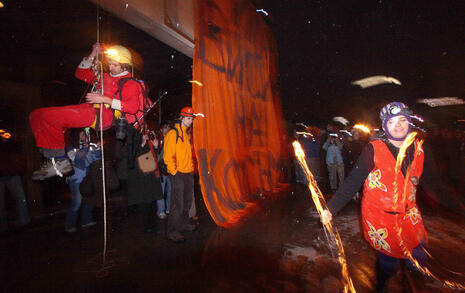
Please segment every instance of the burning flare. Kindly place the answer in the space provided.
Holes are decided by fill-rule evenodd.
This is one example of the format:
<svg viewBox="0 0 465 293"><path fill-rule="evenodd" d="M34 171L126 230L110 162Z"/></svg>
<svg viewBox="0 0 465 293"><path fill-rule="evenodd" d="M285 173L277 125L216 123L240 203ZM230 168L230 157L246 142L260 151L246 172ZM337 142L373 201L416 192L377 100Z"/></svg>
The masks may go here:
<svg viewBox="0 0 465 293"><path fill-rule="evenodd" d="M326 208L326 203L324 198L312 174L307 165L305 158L305 154L299 142L295 141L292 144L294 148L295 154L307 177L309 184L308 186L310 190L313 201L320 217ZM329 223L324 224L324 229L331 235L331 239L336 245L338 249L338 260L341 265L341 270L342 276L344 280L344 292L356 292L349 274L344 250L340 236L336 228L333 228L331 222L327 222Z"/></svg>
<svg viewBox="0 0 465 293"><path fill-rule="evenodd" d="M409 259L415 265L419 271L437 281L448 287L461 290L465 290L465 286L462 284L447 280L441 279L432 273L427 267L423 267L413 256L411 252L403 245L402 230L398 225L398 222L396 222L396 231L398 236L400 240L400 244L404 253ZM399 150L397 157L395 169L396 177L400 175L402 163L405 157L405 153L408 148L414 141L417 134L416 132L411 132L407 137L402 144ZM408 169L405 178L401 200L401 206L404 206L407 194L407 185L410 178L410 170ZM398 205L399 199L398 187L395 184L394 210L396 210ZM417 142L417 147L421 148L423 141ZM431 257L431 254L424 248L423 248L428 256Z"/></svg>
<svg viewBox="0 0 465 293"><path fill-rule="evenodd" d="M11 137L11 133L4 131L6 130L0 129L0 137L4 139L9 140Z"/></svg>
<svg viewBox="0 0 465 293"><path fill-rule="evenodd" d="M352 127L355 129L356 129L360 130L365 133L369 134L371 131L371 130L368 126L361 124L357 124Z"/></svg>

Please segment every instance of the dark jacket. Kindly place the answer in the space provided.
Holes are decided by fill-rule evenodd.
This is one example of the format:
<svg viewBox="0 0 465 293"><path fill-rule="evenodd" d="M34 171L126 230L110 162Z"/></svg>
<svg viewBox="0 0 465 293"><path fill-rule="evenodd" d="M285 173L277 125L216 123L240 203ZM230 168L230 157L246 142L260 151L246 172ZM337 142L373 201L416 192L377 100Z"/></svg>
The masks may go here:
<svg viewBox="0 0 465 293"><path fill-rule="evenodd" d="M155 172L144 174L140 169L137 163L137 157L151 150L150 149L148 143L147 143L141 148L142 136L138 131L133 128L129 128L127 140L126 142L128 154L127 158L128 170L128 183L127 181L128 189L128 204L130 205L142 203L148 203L162 198L162 192L160 178L156 176Z"/></svg>
<svg viewBox="0 0 465 293"><path fill-rule="evenodd" d="M86 176L80 184L79 188L81 193L83 197L83 202L89 203L95 206L101 206L103 203L102 171L102 160L97 160L90 165ZM116 174L115 170L113 166L113 161L105 159L105 181L106 185L105 187L107 198L110 194L110 191L116 190L119 186L119 180Z"/></svg>

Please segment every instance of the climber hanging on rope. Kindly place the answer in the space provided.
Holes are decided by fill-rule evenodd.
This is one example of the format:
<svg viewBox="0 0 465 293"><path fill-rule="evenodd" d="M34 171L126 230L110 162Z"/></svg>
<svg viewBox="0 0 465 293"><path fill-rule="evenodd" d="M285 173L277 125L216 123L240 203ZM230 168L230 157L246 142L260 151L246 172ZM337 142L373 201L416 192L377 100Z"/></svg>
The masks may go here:
<svg viewBox="0 0 465 293"><path fill-rule="evenodd" d="M30 125L38 147L46 159L39 169L33 172L32 180L41 180L58 175L62 176L72 172L72 166L65 153L65 140L64 133L67 128L81 128L92 127L98 130L100 129L99 121L101 121L103 130L110 128L116 118L125 118L129 125L135 124L136 129L144 123L135 123L144 113L151 103L147 96L144 84L132 78L131 70L133 63L130 51L123 46L115 45L103 52L100 44L96 42L90 55L82 60L75 72L77 78L87 83L94 85L92 91L86 94L86 103L59 107L38 108L30 113ZM108 63L109 73L103 73L101 62L98 61L99 53L104 53ZM100 112L100 104L105 105ZM102 113L102 117L98 116Z"/></svg>

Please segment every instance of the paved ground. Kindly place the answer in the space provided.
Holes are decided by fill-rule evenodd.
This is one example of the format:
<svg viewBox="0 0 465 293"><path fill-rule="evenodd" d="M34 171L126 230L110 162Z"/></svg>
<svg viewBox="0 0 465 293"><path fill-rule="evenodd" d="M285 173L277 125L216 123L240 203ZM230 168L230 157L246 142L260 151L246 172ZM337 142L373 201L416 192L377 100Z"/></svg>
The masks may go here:
<svg viewBox="0 0 465 293"><path fill-rule="evenodd" d="M137 228L137 215L133 213L126 215L113 211L110 217L106 265L102 266L103 228L101 224L88 230L68 235L63 230L63 214L52 217L22 231L1 235L0 249L3 292L224 292L340 292L339 268L326 244L325 237L313 211L306 187L298 185L293 192L272 200L268 199L260 202L263 207L260 212L253 215L240 227L229 230L217 228L199 202L200 229L187 234L187 242L175 245L164 238L165 223L159 220L155 233L147 234ZM465 272L465 219L447 212L443 209L434 209L424 206L424 217L429 236L433 268L443 274L446 268L458 272ZM375 254L360 234L358 204L354 202L347 206L335 220L342 237L347 255L350 273L358 292L371 292L373 287ZM399 273L391 280L389 292L454 292L420 276ZM448 277L455 277L464 281L465 277L447 273Z"/></svg>

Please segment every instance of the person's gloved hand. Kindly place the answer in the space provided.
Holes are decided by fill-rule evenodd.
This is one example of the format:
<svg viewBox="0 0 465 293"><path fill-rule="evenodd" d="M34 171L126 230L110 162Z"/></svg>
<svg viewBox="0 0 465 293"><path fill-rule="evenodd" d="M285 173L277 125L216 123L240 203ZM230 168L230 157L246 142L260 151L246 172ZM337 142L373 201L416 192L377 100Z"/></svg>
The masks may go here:
<svg viewBox="0 0 465 293"><path fill-rule="evenodd" d="M321 215L320 218L321 223L324 225L325 225L332 221L332 215L330 211L328 210L324 210Z"/></svg>

